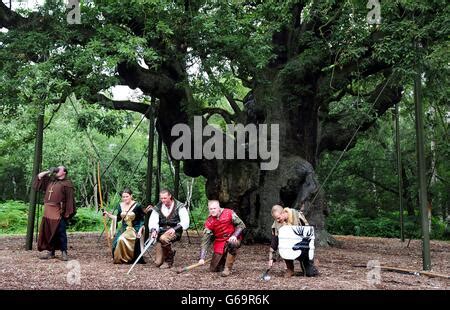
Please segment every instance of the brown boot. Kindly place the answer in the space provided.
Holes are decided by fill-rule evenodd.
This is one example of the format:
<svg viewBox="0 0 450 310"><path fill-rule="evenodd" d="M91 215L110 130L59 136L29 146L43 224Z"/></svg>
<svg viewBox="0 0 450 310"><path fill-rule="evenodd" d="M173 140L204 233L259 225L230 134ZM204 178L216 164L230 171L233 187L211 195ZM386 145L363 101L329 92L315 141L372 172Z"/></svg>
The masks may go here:
<svg viewBox="0 0 450 310"><path fill-rule="evenodd" d="M308 277L314 277L319 275L319 271L318 270L314 264L314 260L307 260L304 265L304 274Z"/></svg>
<svg viewBox="0 0 450 310"><path fill-rule="evenodd" d="M214 253L210 264L210 271L213 272L222 272L224 269L226 254L222 254Z"/></svg>
<svg viewBox="0 0 450 310"><path fill-rule="evenodd" d="M165 259L163 251L163 248L160 242L157 242L156 247L156 254L155 263L156 267L160 267L164 262Z"/></svg>
<svg viewBox="0 0 450 310"><path fill-rule="evenodd" d="M160 268L164 269L168 268L172 268L174 260L174 255L175 257L176 252L175 250L171 250L171 248L170 247L167 256L165 260L165 262Z"/></svg>
<svg viewBox="0 0 450 310"><path fill-rule="evenodd" d="M55 258L55 251L49 251L44 255L39 257L39 259L51 259Z"/></svg>
<svg viewBox="0 0 450 310"><path fill-rule="evenodd" d="M61 254L61 260L64 261L68 261L68 258L67 251L62 251Z"/></svg>
<svg viewBox="0 0 450 310"><path fill-rule="evenodd" d="M286 272L284 276L285 278L289 278L293 276L294 276L294 261L292 260L285 260L286 266L287 267Z"/></svg>
<svg viewBox="0 0 450 310"><path fill-rule="evenodd" d="M170 258L172 254L171 245L172 244L168 244L166 245L162 245L162 255L163 257L161 265L157 266L162 269L167 269L172 267L173 262L174 261L170 262Z"/></svg>
<svg viewBox="0 0 450 310"><path fill-rule="evenodd" d="M222 277L226 277L230 275L231 273L232 267L235 261L236 257L236 255L232 255L229 253L228 252L226 259L225 266L224 270L221 275Z"/></svg>

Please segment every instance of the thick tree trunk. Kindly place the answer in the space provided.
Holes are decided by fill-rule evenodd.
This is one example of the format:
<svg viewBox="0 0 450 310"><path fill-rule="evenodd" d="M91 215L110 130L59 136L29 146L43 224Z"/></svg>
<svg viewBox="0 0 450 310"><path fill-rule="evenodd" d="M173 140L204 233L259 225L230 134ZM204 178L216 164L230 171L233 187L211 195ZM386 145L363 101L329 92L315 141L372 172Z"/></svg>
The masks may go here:
<svg viewBox="0 0 450 310"><path fill-rule="evenodd" d="M334 64L327 44L303 45L293 37L298 31L303 32L309 27L313 27L313 23L300 27L296 22L294 28L287 27L274 36L273 41L277 55L262 71L258 70L246 84L253 89L244 100L244 113L234 106L229 94L225 94L235 114L217 108L213 109L227 120L245 124L279 124L279 167L275 170L262 171L258 160L203 160L184 159L184 174L193 177L203 176L207 179L206 192L209 199L219 199L222 206L234 209L244 220L248 227L246 239L258 241L269 240L272 220L270 212L273 205L282 202L286 207L303 208L307 218L316 228L318 244L328 244L335 240L325 231L325 217L328 211L322 193L317 194L319 187L314 170L321 152L328 150L343 150L353 143L355 128L339 122L344 115L330 114L330 105L346 95L351 95L352 73L357 68L356 63L330 70L324 70ZM158 132L169 149L178 137L171 137L171 129L178 123L188 124L193 133L192 116L207 113L194 105L194 97L187 83L187 76L177 58L170 61L157 75L135 65L123 64L117 69L120 75L131 88L140 87L143 92L160 98L156 114ZM377 63L362 69L361 74L367 76L383 71L383 76L373 91L365 96L367 101L373 103L374 114L380 115L401 99L401 88L387 83L390 72L387 65ZM366 130L373 124L373 120L367 120L357 128L361 131ZM144 105L135 106L128 103L127 107L137 111L144 111L148 108ZM126 107L115 105L116 110Z"/></svg>
<svg viewBox="0 0 450 310"><path fill-rule="evenodd" d="M292 106L283 101L283 84L276 74L274 80L270 87L266 85L255 88L254 95L247 96L245 104L248 123L261 124L279 124L279 167L274 170L260 170L260 163L255 161L233 160L221 160L198 163L188 162L187 167L187 173L203 168L203 174L207 179L207 195L209 199L219 199L222 206L234 209L245 222L247 226L246 241L251 242L267 241L270 237L273 220L271 216L272 205L281 203L286 207L291 207L299 209L303 206L304 212L307 218L316 229L317 239L317 245L333 244L334 240L325 230L325 217L327 213L327 208L321 193L316 196L319 186L312 164L316 162L317 134L318 130L317 111L310 107L310 98L304 98L304 105L296 106L297 111L292 111Z"/></svg>
<svg viewBox="0 0 450 310"><path fill-rule="evenodd" d="M209 199L219 199L221 205L235 210L244 220L247 225L247 240L264 241L269 239L272 220L270 212L273 205L281 202L287 207L304 208L305 215L316 228L318 245L333 243L334 239L325 231L325 217L328 211L322 194L317 194L319 187L314 170L321 152L328 150L342 150L348 146L349 141L354 143L353 136L355 129L339 123L340 116L328 114L329 104L336 100L334 90L330 88L331 75L321 69L329 62L329 56L321 47L303 50L291 58L281 57L272 63L255 79L251 92L244 99L244 112L237 111L233 116L226 111L227 117L237 122L247 124L267 124L269 128L273 124L279 124L279 167L275 170L261 171L259 160L194 160L190 159L184 160L184 174L193 177L203 176L207 179L206 192ZM179 138L170 136L173 126L178 123L188 124L193 133L192 116L204 114L200 111L187 113L193 98L188 88L162 88L157 114L158 118L157 130L170 150L173 142ZM401 88L382 82L367 97L369 102L374 102L374 112L381 114L401 99ZM345 75L347 69L336 72L333 81L334 87L346 88L349 82ZM171 85L177 85L187 78L180 74ZM360 131L366 130L374 121L368 121L359 127ZM124 77L133 78L133 73ZM191 149L191 158L195 157ZM204 137L203 142L209 139Z"/></svg>

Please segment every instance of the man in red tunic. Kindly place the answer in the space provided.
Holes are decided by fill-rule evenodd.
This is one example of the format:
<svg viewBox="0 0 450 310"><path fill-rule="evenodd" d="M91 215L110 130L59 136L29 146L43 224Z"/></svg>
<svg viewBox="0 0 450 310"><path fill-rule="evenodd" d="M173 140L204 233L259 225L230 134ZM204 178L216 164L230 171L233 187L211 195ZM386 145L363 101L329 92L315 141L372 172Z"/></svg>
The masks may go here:
<svg viewBox="0 0 450 310"><path fill-rule="evenodd" d="M61 250L62 253L61 260L68 261L67 250L67 237L66 230L67 220L73 216L76 212L74 197L74 188L72 182L66 178L67 170L63 165L40 173L36 176L33 182L33 187L35 190L45 192L44 201L44 212L40 227L38 239L38 251L46 250L50 252L39 258L46 259L55 258L55 250Z"/></svg>
<svg viewBox="0 0 450 310"><path fill-rule="evenodd" d="M231 275L231 270L237 254L237 250L240 246L240 242L242 238L242 232L246 227L242 220L238 217L234 211L230 209L220 207L219 201L215 200L209 200L208 202L209 216L206 221L201 244L201 250L199 263L204 264L207 251L213 240L214 239L213 247L214 251L210 266L210 270L213 272L218 272L223 270L222 275L225 277Z"/></svg>

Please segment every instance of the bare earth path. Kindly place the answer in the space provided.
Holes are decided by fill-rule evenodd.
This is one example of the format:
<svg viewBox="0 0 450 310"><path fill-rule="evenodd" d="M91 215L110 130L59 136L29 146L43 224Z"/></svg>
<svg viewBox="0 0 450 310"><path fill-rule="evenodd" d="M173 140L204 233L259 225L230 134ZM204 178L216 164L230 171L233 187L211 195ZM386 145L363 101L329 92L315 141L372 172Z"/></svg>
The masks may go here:
<svg viewBox="0 0 450 310"><path fill-rule="evenodd" d="M190 233L190 245L186 236L174 247L177 251L174 268L161 270L155 267L148 256L146 265L137 265L130 275L126 275L130 265L113 265L106 243L103 238L97 244L98 233L76 233L69 235L69 258L77 262L63 262L58 259L47 261L38 259L39 254L36 250L24 251L25 236L0 236L0 289L56 289L73 290L86 289L95 290L99 289L192 290L324 290L361 290L372 289L391 290L396 289L411 290L450 290L450 280L446 279L381 271L381 283L375 285L368 282L367 277L369 269L353 267L359 265L366 266L369 260L377 260L383 265L418 270L422 269L421 240L412 240L408 248L397 239L374 238L345 236L335 236L342 244L338 247L316 249L317 264L321 275L315 278L296 276L290 279L284 279L284 262L276 262L271 272L271 278L268 282L261 280L261 276L266 267L268 256L268 245L251 245L242 247L231 276L223 278L218 274L209 273L206 265L178 275L175 269L197 262L199 252L199 239L195 233ZM432 272L441 274L450 275L450 242L431 241ZM80 273L79 284L74 283L72 276L77 266L79 262ZM296 272L301 269L296 262Z"/></svg>

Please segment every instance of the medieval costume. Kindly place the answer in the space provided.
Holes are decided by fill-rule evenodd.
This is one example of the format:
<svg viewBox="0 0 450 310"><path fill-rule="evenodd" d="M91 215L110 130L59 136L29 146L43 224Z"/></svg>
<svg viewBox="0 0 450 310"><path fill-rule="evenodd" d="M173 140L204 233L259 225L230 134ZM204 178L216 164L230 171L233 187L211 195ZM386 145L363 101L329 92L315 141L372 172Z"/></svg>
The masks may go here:
<svg viewBox="0 0 450 310"><path fill-rule="evenodd" d="M182 235L183 230L187 230L189 226L189 215L185 206L186 205L173 198L168 206L160 202L154 207L149 219L149 227L150 231L157 231L156 257L155 262L156 266L164 268L164 267L171 268L173 264L176 251L172 249L172 243L180 240ZM168 232L172 228L176 233L172 235ZM166 262L165 266L162 265Z"/></svg>
<svg viewBox="0 0 450 310"><path fill-rule="evenodd" d="M113 241L112 248L113 259L115 264L126 263L133 263L140 254L141 247L143 246L143 237L137 239L137 233L144 224L144 220L145 214L142 207L139 203L135 202L128 211L123 211L120 203L119 203L117 215L116 217L112 217L113 220L111 226L110 235L115 236ZM120 230L116 232L117 222L121 221L122 223ZM138 263L144 263L143 257Z"/></svg>
<svg viewBox="0 0 450 310"><path fill-rule="evenodd" d="M44 201L44 214L40 226L37 247L39 251L47 250L51 253L49 258L54 256L55 249L63 251L63 259L67 260L67 246L66 221L75 215L76 211L74 196L74 187L72 183L69 179L64 179L60 180L46 174L40 178L36 177L33 182L33 188L37 191L45 192Z"/></svg>
<svg viewBox="0 0 450 310"><path fill-rule="evenodd" d="M280 228L284 225L302 226L309 225L308 222L302 212L291 208L284 208L283 211L287 214L286 219L283 223L279 223L275 220L272 226L272 237L270 251L269 256L269 260L272 260L274 254L278 249L278 233ZM314 265L314 261L309 259L306 251L302 251L302 254L295 260L299 261L304 274L309 277L318 275L318 270ZM284 259L287 268L286 272L285 277L290 277L294 275L294 260Z"/></svg>
<svg viewBox="0 0 450 310"><path fill-rule="evenodd" d="M237 250L240 246L242 238L242 232L246 227L242 220L237 215L232 209L223 208L217 217L211 215L207 218L201 244L201 250L200 259L205 259L207 251L214 239L213 248L213 256L210 265L210 271L215 272L223 271L221 276L228 276L231 272L232 267L236 258ZM228 242L228 240L231 236L235 236L238 242L234 243Z"/></svg>

